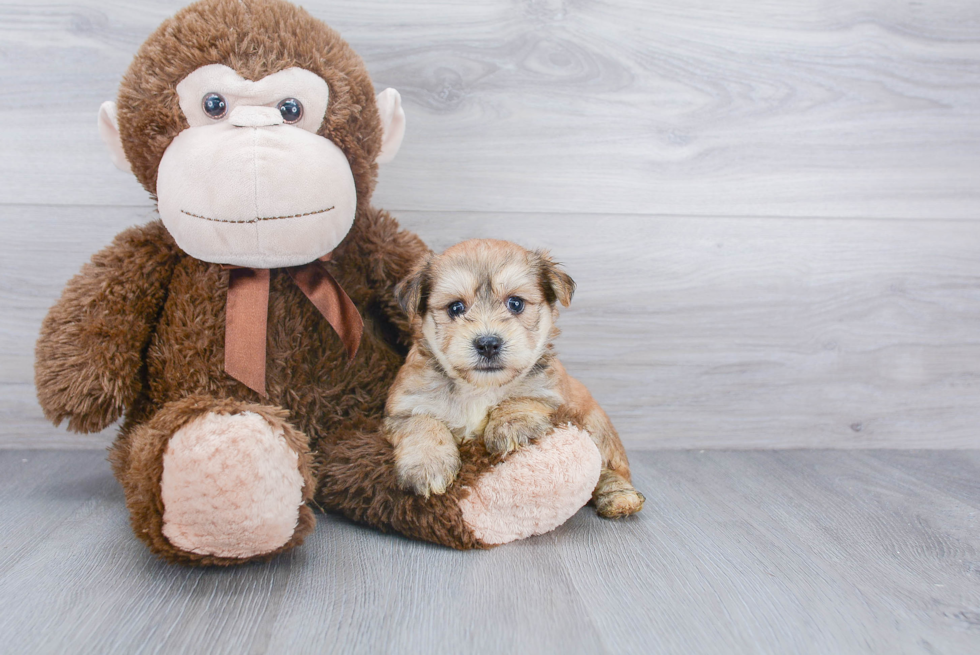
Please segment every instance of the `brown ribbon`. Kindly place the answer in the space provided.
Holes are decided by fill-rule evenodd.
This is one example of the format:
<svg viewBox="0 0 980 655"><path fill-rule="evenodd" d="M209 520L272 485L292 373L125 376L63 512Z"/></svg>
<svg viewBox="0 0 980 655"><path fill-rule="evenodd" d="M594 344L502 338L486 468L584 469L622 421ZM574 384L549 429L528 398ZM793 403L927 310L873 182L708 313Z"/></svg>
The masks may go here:
<svg viewBox="0 0 980 655"><path fill-rule="evenodd" d="M266 353L270 270L225 266L229 271L225 332L225 372L261 395L266 397ZM356 355L363 332L363 322L353 302L323 264L331 258L329 254L317 261L285 269L294 282L320 312L340 337L350 360Z"/></svg>

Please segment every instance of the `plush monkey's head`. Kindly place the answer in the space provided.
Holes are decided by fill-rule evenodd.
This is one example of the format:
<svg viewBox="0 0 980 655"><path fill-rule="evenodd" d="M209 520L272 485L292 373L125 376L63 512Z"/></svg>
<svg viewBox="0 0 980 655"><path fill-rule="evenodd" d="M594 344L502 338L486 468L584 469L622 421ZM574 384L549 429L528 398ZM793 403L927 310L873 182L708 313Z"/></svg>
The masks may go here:
<svg viewBox="0 0 980 655"><path fill-rule="evenodd" d="M132 173L156 199L161 218L179 246L190 255L209 262L261 268L301 265L331 252L349 231L358 208L367 208L376 180L377 164L392 159L402 140L405 122L398 93L389 88L377 96L361 59L336 32L303 10L282 0L203 0L185 8L164 23L143 43L121 84L117 103L107 102L100 109L99 128L117 166Z"/></svg>

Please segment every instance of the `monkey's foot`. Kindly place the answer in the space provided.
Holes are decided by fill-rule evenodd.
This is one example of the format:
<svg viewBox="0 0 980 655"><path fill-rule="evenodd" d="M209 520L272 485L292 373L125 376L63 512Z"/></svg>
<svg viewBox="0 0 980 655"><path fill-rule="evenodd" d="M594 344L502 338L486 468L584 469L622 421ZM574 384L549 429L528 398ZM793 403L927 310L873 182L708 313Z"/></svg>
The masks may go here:
<svg viewBox="0 0 980 655"><path fill-rule="evenodd" d="M588 502L598 481L601 467L601 455L587 432L571 426L564 426L557 429L516 452L481 477L460 504L464 521L479 540L488 545L496 545L551 531L566 521Z"/></svg>
<svg viewBox="0 0 980 655"><path fill-rule="evenodd" d="M162 533L175 548L197 554L228 558L244 559L271 553L285 546L296 533L304 501L303 494L304 481L298 466L299 455L285 440L282 427L276 428L256 413L246 411L233 414L206 413L183 425L171 438L164 454L160 496L164 507Z"/></svg>

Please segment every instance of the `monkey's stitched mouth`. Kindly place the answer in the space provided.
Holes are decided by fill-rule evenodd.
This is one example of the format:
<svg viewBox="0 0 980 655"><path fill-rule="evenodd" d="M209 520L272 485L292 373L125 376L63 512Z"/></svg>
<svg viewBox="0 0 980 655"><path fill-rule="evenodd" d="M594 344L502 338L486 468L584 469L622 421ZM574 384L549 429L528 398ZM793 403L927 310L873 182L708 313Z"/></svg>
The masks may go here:
<svg viewBox="0 0 980 655"><path fill-rule="evenodd" d="M181 209L180 212L188 216L214 222L240 224L247 224L256 223L262 221L280 220L303 217L325 213L334 209L334 206L325 209L309 212L285 216L263 217L258 217L250 219L238 220L223 219L215 218L194 214Z"/></svg>

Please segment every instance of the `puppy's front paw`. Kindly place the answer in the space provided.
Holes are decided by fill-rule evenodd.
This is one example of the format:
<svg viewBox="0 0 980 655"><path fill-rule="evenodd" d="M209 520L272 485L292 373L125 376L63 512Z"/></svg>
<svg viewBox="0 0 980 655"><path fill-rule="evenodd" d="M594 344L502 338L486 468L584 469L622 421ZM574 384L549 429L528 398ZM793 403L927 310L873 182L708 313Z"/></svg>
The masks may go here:
<svg viewBox="0 0 980 655"><path fill-rule="evenodd" d="M553 426L549 416L536 413L528 413L523 415L511 414L504 418L491 418L484 431L483 439L486 449L492 454L506 454L516 450L552 430Z"/></svg>
<svg viewBox="0 0 980 655"><path fill-rule="evenodd" d="M455 443L437 443L418 440L406 439L395 448L396 473L399 484L405 489L428 498L432 494L443 494L455 478L461 466L460 456Z"/></svg>

